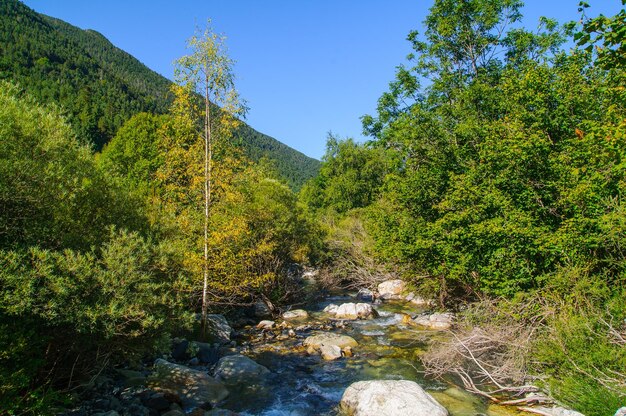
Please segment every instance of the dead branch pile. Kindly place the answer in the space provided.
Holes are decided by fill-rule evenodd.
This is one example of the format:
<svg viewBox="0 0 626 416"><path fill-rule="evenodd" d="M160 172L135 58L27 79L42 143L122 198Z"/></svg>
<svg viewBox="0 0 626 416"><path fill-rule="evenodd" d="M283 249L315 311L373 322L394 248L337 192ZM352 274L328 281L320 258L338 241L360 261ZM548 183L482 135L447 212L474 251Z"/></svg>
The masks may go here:
<svg viewBox="0 0 626 416"><path fill-rule="evenodd" d="M458 377L467 390L488 398L495 402L514 405L542 402L550 400L542 395L526 395L540 391L532 383L536 380L531 374L528 360L533 337L542 321L538 319L532 322L510 319L506 323L501 321L483 323L479 326L466 325L452 331L450 339L446 342L433 344L430 349L422 358L428 375L439 378L452 374ZM494 305L489 305L486 309L490 309Z"/></svg>
<svg viewBox="0 0 626 416"><path fill-rule="evenodd" d="M330 259L328 265L321 270L318 279L319 284L326 290L339 289L349 290L366 288L374 290L379 282L399 278L396 270L390 269L390 265L383 265L375 260L368 249L372 243L360 220L356 218L348 218L335 228L327 243Z"/></svg>

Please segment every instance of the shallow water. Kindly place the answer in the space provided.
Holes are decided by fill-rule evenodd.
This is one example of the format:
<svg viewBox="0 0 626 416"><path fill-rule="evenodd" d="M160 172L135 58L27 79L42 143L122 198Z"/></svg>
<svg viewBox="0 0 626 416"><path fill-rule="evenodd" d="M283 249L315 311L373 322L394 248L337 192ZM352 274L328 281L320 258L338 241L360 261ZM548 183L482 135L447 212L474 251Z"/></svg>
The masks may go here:
<svg viewBox="0 0 626 416"><path fill-rule="evenodd" d="M419 356L434 337L442 337L441 333L416 329L402 324L403 314L414 315L424 310L404 301L374 305L380 316L375 319L356 321L345 321L345 328L337 328L330 331L352 336L360 344L353 349L355 356L334 361L324 361L319 355L309 355L301 345L305 337L317 331L297 331L298 337L280 341L270 341L252 344L244 353L273 372L263 385L251 385L232 391L222 407L239 412L243 415L288 416L337 415L339 402L344 391L351 383L362 380L385 379L402 379L415 381L428 391L449 411L451 416L473 416L477 415L500 416L519 414L497 406L490 405L481 399L449 384L425 378L420 363ZM309 319L290 323L295 327L308 324L313 325L329 321L329 316L320 311L330 303L358 302L351 296L341 296L328 298L308 308L310 315Z"/></svg>

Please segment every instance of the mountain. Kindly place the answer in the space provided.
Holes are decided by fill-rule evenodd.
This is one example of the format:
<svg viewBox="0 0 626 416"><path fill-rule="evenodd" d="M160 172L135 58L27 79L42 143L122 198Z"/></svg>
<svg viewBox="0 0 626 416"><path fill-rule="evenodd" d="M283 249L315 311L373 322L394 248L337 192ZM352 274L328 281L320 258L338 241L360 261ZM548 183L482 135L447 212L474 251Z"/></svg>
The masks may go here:
<svg viewBox="0 0 626 416"><path fill-rule="evenodd" d="M40 14L16 0L0 0L0 79L7 79L17 83L42 103L54 103L64 108L79 137L93 144L98 151L112 138L119 127L133 115L141 112L166 113L171 99L169 91L171 81L148 68L134 57L111 44L104 36L94 30L83 30L58 19ZM251 160L257 161L264 157L272 161L281 176L295 189L299 189L304 182L317 174L320 162L303 154L271 137L257 131L245 123L237 131L238 140Z"/></svg>

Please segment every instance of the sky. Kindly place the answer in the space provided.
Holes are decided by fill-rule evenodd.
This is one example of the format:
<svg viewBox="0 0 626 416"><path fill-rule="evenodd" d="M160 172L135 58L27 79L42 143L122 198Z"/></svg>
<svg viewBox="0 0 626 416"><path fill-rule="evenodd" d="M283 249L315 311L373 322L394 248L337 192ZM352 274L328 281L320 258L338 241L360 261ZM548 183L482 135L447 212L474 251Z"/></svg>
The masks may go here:
<svg viewBox="0 0 626 416"><path fill-rule="evenodd" d="M185 44L197 25L202 26L209 17L215 30L226 35L229 56L235 60L236 87L250 108L246 121L250 126L318 160L324 153L327 133L363 141L360 117L366 114L375 114L377 100L393 79L396 66L406 62L405 57L412 51L406 37L411 30L423 32L422 25L432 0L132 0L22 0L26 5L41 13L59 18L80 28L97 30L114 44L134 56L154 71L173 79L173 60L189 53ZM561 22L579 19L578 0L525 0L524 26L535 29L540 16L552 17ZM592 0L591 16L599 14L614 15L621 7L620 0Z"/></svg>

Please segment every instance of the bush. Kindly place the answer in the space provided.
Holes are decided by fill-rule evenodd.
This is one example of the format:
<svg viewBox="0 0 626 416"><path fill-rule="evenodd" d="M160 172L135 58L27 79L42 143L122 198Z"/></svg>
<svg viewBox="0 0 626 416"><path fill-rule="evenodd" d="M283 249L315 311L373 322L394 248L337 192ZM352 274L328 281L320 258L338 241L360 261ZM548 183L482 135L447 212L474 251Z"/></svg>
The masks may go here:
<svg viewBox="0 0 626 416"><path fill-rule="evenodd" d="M70 250L50 251L35 247L20 251L0 251L0 325L6 335L0 336L0 359L3 368L0 395L7 403L32 402L31 406L45 397L46 386L63 389L77 385L97 373L102 366L135 360L150 352L170 333L190 323L190 317L183 312L183 297L178 286L183 281L164 266L171 263L158 246L134 233L112 230L110 240L101 249L83 253Z"/></svg>

